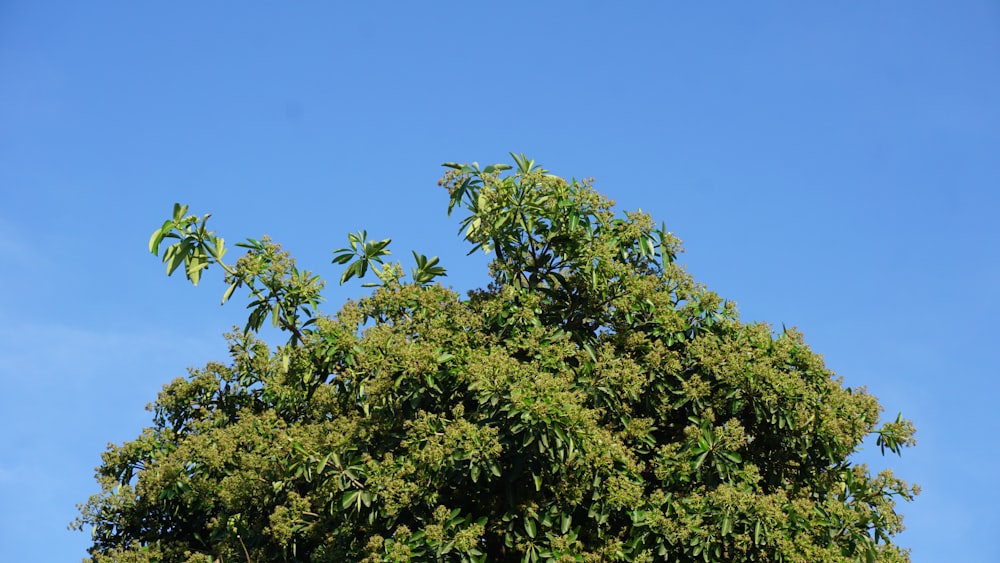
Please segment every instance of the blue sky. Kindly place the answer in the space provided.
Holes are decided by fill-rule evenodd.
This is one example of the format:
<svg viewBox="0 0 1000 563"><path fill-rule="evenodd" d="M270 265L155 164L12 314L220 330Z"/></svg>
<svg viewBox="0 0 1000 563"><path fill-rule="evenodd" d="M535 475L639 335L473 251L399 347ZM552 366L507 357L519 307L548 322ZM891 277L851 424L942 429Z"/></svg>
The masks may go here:
<svg viewBox="0 0 1000 563"><path fill-rule="evenodd" d="M167 277L145 243L175 201L187 202L231 242L268 233L292 251L301 265L336 280L329 250L342 246L346 232L364 228L377 238L392 237L400 258L411 249L441 256L453 286L462 291L486 283L483 257L467 257L437 182L443 161L505 162L508 151L525 152L560 176L590 177L624 209L645 209L685 240L684 260L695 277L740 306L743 318L800 327L815 350L852 386L867 385L893 416L900 411L917 422L918 446L884 462L872 447L857 459L890 467L925 490L916 502L902 507L909 528L899 540L914 549L914 561L998 562L1000 424L994 410L1000 389L992 328L1000 312L1000 232L1000 4L995 2L745 3L683 5L669 2L294 2L64 2L5 0L0 6L0 382L0 561L79 561L90 538L65 529L80 503L97 490L92 474L106 443L134 439L151 420L144 408L164 383L211 359L226 358L222 332L246 319L240 305L217 306L224 287L216 271L197 288ZM361 288L331 285L326 293L331 310Z"/></svg>

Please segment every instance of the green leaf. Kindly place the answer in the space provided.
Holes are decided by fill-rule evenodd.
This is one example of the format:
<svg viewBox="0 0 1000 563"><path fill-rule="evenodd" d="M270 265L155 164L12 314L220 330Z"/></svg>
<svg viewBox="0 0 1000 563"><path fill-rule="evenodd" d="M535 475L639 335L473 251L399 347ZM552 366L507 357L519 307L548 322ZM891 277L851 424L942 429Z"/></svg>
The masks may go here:
<svg viewBox="0 0 1000 563"><path fill-rule="evenodd" d="M702 466L709 453L708 451L704 451L699 455L695 458L693 465L693 469L697 470Z"/></svg>
<svg viewBox="0 0 1000 563"><path fill-rule="evenodd" d="M159 245L165 236L166 237L173 229L173 221L169 220L166 220L161 227L152 233L149 242L149 249L152 254L158 255L159 249Z"/></svg>
<svg viewBox="0 0 1000 563"><path fill-rule="evenodd" d="M262 242L252 238L248 238L244 241L236 244L237 247L246 248L259 251L263 250L263 244Z"/></svg>
<svg viewBox="0 0 1000 563"><path fill-rule="evenodd" d="M182 205L178 203L175 203L173 209L173 222L177 223L181 222L188 209L188 205Z"/></svg>
<svg viewBox="0 0 1000 563"><path fill-rule="evenodd" d="M351 490L353 491L348 491L343 494L341 502L342 509L347 509L353 506L359 509L360 507L360 497L362 491L358 490Z"/></svg>
<svg viewBox="0 0 1000 563"><path fill-rule="evenodd" d="M355 275L356 267L357 263L353 263L345 269L340 278L339 283L342 285L351 279Z"/></svg>
<svg viewBox="0 0 1000 563"><path fill-rule="evenodd" d="M215 260L221 260L224 256L227 250L224 246L224 238L215 236L217 237L212 237L211 242L212 254Z"/></svg>
<svg viewBox="0 0 1000 563"><path fill-rule="evenodd" d="M228 289L224 293L221 302L222 306L230 299L236 289L240 284L239 280L229 285Z"/></svg>
<svg viewBox="0 0 1000 563"><path fill-rule="evenodd" d="M279 322L281 319L281 305L280 301L276 301L271 307L272 326L277 327L279 326Z"/></svg>
<svg viewBox="0 0 1000 563"><path fill-rule="evenodd" d="M168 250L172 251L167 269L167 275L170 276L179 267L185 263L188 254L190 250L190 243L183 241L172 246Z"/></svg>
<svg viewBox="0 0 1000 563"><path fill-rule="evenodd" d="M333 453L328 454L321 460L316 469L316 474L321 474L324 470L327 465L330 461Z"/></svg>
<svg viewBox="0 0 1000 563"><path fill-rule="evenodd" d="M186 275L193 285L197 286L200 279L201 271L209 266L207 260L200 256L190 256L186 262Z"/></svg>
<svg viewBox="0 0 1000 563"><path fill-rule="evenodd" d="M353 252L348 249L339 249L333 252L342 254L338 254L333 258L332 263L339 264L344 264L348 262L355 256Z"/></svg>

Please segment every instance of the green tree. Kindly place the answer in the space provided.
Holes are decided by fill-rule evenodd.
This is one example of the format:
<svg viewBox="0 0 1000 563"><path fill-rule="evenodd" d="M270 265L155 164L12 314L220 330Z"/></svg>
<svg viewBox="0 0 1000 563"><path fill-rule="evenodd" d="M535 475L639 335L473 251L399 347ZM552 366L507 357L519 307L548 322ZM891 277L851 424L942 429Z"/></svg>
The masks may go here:
<svg viewBox="0 0 1000 563"><path fill-rule="evenodd" d="M388 259L390 240L370 241L365 232L354 233L332 261L346 267L340 282L374 273L373 292L327 316L317 311L323 282L268 239L243 241L244 256L226 263L224 242L181 205L150 239L150 251L162 255L170 274L181 267L193 284L213 264L225 271L224 302L241 289L250 295L245 329L229 335L230 362L212 363L166 385L151 408L154 424L133 441L109 448L97 473L103 490L83 506L76 527L93 529L93 562L457 561L908 561L908 553L891 542L903 525L894 503L918 492L888 471L875 475L849 458L869 435L894 454L913 442L913 426L901 418L879 425L880 404L862 388L845 388L796 332L740 321L733 305L694 281L675 261L681 243L643 212L618 214L588 181L568 181L549 174L521 154L512 166L447 165L448 213L462 212L460 234L477 250L493 253L489 285L462 297L434 281L445 273L435 259L415 253L412 274ZM268 319L289 337L273 349L256 336Z"/></svg>

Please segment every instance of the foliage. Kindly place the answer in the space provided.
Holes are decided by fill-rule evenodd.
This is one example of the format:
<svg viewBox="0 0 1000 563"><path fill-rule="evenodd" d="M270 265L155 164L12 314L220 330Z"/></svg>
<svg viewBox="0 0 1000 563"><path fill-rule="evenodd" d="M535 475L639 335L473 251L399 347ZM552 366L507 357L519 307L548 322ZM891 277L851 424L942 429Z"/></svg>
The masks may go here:
<svg viewBox="0 0 1000 563"><path fill-rule="evenodd" d="M588 181L568 181L549 174L521 154L510 167L449 164L441 183L451 195L447 212L464 211L460 232L475 250L493 253L490 284L464 298L434 282L445 273L436 259L413 253L417 264L407 282L401 265L387 262L390 240L370 241L366 232L354 233L332 261L346 267L340 283L375 273L375 291L328 316L318 312L322 282L267 238L240 243L247 253L232 264L224 262L225 243L182 206L152 235L149 249L159 255L163 241L176 241L162 252L169 274L181 266L193 284L210 265L219 264L228 284L223 303L242 287L249 291L249 317L243 331L229 335L230 363L213 363L165 386L152 408L154 424L134 440L108 449L97 472L103 490L83 506L76 527L93 526L92 561L180 562L357 561L908 561L908 553L891 542L903 525L894 500L911 500L917 491L887 471L876 475L849 460L868 435L894 454L913 441L913 425L900 417L879 427L880 404L862 388L845 388L796 331L740 322L734 306L697 283L676 262L681 242L641 211L618 216ZM289 341L273 350L255 336L269 316Z"/></svg>

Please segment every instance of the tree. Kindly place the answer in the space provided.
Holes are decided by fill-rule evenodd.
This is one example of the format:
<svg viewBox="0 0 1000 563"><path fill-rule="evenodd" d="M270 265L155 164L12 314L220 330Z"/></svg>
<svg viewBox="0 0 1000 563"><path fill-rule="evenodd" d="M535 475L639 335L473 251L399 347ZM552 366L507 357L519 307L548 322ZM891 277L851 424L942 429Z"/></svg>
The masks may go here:
<svg viewBox="0 0 1000 563"><path fill-rule="evenodd" d="M213 264L225 271L224 303L242 288L250 294L245 329L229 334L230 362L212 363L166 385L151 408L154 424L133 441L109 448L97 473L103 490L82 506L77 528L93 526L93 562L444 561L909 561L908 552L892 543L902 526L895 499L911 500L918 491L886 471L875 475L849 458L871 434L885 453L913 443L913 424L900 417L879 426L880 404L863 388L845 388L797 331L741 322L733 305L694 281L676 262L681 242L642 212L615 214L612 203L585 181L564 181L519 154L512 167L447 164L448 213L463 211L460 232L473 248L493 254L489 285L462 297L434 281L446 273L436 260L413 252L416 265L407 279L400 264L388 262L390 240L370 241L365 231L353 234L332 261L345 267L340 283L374 273L373 292L330 315L320 313L322 281L267 238L240 243L246 254L229 264L224 241L180 205L149 241L152 253L162 253L169 274L182 267L193 284ZM256 334L269 318L289 339L272 350Z"/></svg>

